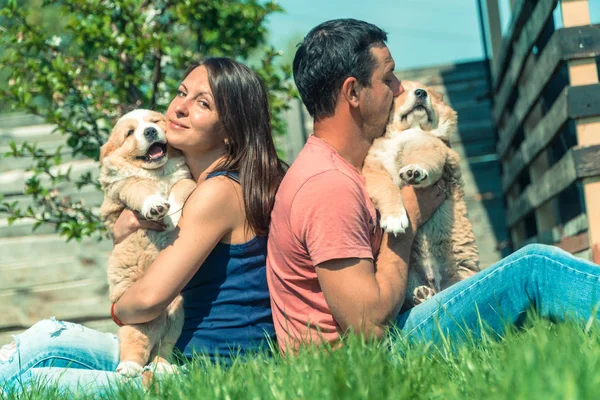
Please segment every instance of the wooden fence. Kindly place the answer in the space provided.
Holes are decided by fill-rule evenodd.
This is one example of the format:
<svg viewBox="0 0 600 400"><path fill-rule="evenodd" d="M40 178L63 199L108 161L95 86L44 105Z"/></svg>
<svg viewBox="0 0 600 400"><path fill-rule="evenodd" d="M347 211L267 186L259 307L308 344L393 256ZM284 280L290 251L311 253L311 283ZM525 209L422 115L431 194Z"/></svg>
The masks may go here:
<svg viewBox="0 0 600 400"><path fill-rule="evenodd" d="M523 0L512 2L512 16L510 26L499 47L493 50L495 56L492 60L493 116L499 134L497 152L502 164L502 187L506 200L506 219L514 249L532 242L552 244L600 264L600 85L598 81L597 58L600 54L600 25L591 25L587 0ZM563 28L555 29L554 18L560 12ZM488 20L494 21L494 7L488 7ZM500 26L490 22L489 27ZM497 37L498 31L490 33ZM501 42L495 39L492 44Z"/></svg>

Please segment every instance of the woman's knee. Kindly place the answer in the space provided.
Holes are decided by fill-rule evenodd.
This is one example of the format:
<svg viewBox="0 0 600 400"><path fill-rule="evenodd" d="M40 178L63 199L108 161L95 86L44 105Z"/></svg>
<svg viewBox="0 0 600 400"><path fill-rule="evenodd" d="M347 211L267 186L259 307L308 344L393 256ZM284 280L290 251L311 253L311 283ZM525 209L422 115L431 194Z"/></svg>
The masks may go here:
<svg viewBox="0 0 600 400"><path fill-rule="evenodd" d="M68 322L57 320L53 317L52 318L39 321L26 331L25 330L25 334L29 333L39 335L55 336L59 334L63 331L68 329L72 329L78 327L79 325Z"/></svg>

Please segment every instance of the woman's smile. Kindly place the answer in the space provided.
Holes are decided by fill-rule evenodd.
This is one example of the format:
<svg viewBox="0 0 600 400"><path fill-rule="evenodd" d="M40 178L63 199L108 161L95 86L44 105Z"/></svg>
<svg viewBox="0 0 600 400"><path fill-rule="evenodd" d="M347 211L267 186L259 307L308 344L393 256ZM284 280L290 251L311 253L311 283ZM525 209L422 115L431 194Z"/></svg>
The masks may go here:
<svg viewBox="0 0 600 400"><path fill-rule="evenodd" d="M174 121L170 120L169 121L169 127L172 129L179 130L183 129L187 129L190 128L186 126Z"/></svg>

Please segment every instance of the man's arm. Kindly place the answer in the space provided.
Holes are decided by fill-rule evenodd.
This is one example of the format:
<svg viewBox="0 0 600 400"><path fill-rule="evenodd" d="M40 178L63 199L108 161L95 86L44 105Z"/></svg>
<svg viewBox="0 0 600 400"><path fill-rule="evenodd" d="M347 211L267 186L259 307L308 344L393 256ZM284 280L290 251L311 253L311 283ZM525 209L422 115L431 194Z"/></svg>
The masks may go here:
<svg viewBox="0 0 600 400"><path fill-rule="evenodd" d="M445 199L445 194L434 185L424 189L416 190L411 187L403 188L403 196L411 224L406 233L396 237L386 234L383 238L380 252L375 265L372 259L360 258L348 258L328 260L316 266L317 275L327 303L336 321L344 331L351 330L369 337L381 338L384 334L386 326L396 318L403 303L405 294L410 253L416 229L427 220ZM444 187L444 183L440 181L440 186Z"/></svg>
<svg viewBox="0 0 600 400"><path fill-rule="evenodd" d="M381 338L386 330L386 326L396 318L403 303L405 295L410 250L414 236L412 230L397 238L389 234L384 234L376 266L372 259L360 259L356 258L331 260L316 266L317 275L326 300L335 319L344 331L349 330L362 333L369 337Z"/></svg>

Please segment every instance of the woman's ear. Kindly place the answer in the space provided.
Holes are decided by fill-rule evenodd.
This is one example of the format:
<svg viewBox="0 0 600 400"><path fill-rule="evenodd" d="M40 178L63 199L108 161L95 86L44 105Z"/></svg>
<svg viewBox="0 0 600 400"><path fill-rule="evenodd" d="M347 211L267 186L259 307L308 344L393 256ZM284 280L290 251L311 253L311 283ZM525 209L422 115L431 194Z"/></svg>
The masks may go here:
<svg viewBox="0 0 600 400"><path fill-rule="evenodd" d="M355 77L348 77L343 83L341 91L341 96L353 107L358 107L359 103L360 86L358 82Z"/></svg>

